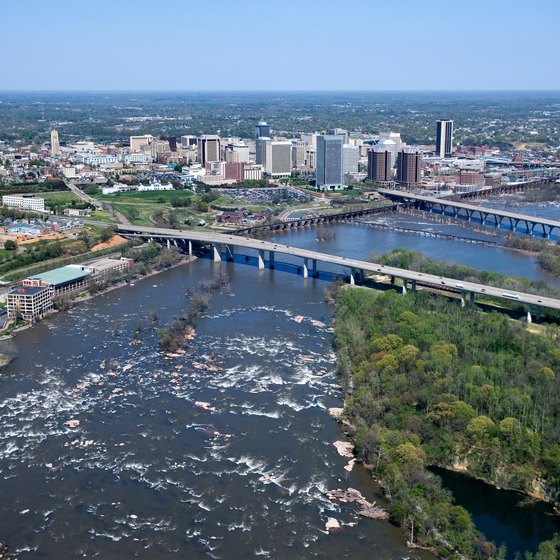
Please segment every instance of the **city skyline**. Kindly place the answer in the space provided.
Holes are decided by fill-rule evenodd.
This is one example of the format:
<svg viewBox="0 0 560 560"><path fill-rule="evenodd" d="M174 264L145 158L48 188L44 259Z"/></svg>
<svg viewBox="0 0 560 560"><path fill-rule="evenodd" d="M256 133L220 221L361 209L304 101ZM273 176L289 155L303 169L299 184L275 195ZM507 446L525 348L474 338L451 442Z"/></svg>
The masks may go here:
<svg viewBox="0 0 560 560"><path fill-rule="evenodd" d="M14 54L5 58L0 91L416 91L560 91L560 76L553 71L560 42L554 25L560 16L560 5L552 0L540 0L530 5L520 1L487 3L477 0L463 6L435 0L420 4L408 1L395 5L352 0L342 7L333 0L319 2L298 3L293 0L266 3L244 0L233 7L224 0L218 0L210 6L173 0L166 0L156 8L145 0L132 3L96 2L95 9L61 0L47 4L34 0L26 0L4 6L4 46ZM252 35L261 29L268 37L260 49L249 49ZM316 51L314 43L322 36L339 36L341 41L321 42L321 51ZM374 57L374 52L385 52L390 56ZM458 32L468 24L469 34ZM387 22L372 28L372 22Z"/></svg>

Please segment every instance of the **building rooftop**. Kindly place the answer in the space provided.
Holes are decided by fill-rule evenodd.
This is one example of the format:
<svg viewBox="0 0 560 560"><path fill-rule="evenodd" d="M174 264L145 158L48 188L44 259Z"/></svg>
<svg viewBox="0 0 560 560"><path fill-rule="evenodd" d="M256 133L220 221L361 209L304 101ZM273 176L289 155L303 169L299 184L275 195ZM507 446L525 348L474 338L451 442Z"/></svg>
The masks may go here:
<svg viewBox="0 0 560 560"><path fill-rule="evenodd" d="M91 273L83 268L85 267L68 265L64 267L59 268L29 277L30 280L39 280L44 283L56 286L77 281L89 275Z"/></svg>
<svg viewBox="0 0 560 560"><path fill-rule="evenodd" d="M30 295L30 296L35 295L41 292L50 289L46 287L37 287L21 286L19 287L14 287L7 293L11 294Z"/></svg>

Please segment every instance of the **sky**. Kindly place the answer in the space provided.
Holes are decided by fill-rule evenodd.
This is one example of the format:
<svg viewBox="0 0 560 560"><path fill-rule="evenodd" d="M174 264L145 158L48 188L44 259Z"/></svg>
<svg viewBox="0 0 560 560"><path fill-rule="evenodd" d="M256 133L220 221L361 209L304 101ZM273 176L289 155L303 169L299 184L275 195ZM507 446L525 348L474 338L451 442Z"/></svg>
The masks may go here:
<svg viewBox="0 0 560 560"><path fill-rule="evenodd" d="M136 0L3 0L1 8L0 47L0 90L172 90L189 91L270 90L324 91L359 90L560 90L560 0Z"/></svg>

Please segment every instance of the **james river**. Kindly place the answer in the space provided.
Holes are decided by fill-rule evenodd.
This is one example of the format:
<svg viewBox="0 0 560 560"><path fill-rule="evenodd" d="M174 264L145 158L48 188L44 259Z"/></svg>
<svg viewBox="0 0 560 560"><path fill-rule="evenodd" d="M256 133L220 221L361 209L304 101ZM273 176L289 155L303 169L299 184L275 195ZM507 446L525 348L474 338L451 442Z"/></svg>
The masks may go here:
<svg viewBox="0 0 560 560"><path fill-rule="evenodd" d="M323 496L326 489L357 487L368 499L375 499L373 484L360 466L348 474L332 442L343 439L338 424L327 414L327 408L341 406L330 327L332 309L322 300L326 280L306 279L281 269L259 271L253 266L199 260L91 300L17 335L15 342L17 358L0 373L0 540L8 543L18 559L128 558L235 559L257 558L292 559L315 558L432 558L427 554L406 549L404 533L388 523L358 518L352 507L336 507ZM362 258L400 246L422 249L429 255L536 278L541 277L531 258L491 248L374 230L360 225L333 226L330 240L318 243L316 229L278 235L278 242ZM212 298L209 312L200 320L189 356L165 359L157 352L157 337L149 313L157 309L159 326L169 322L186 305L185 290L213 277L217 269L228 273L229 290ZM483 514L507 529L498 536L516 535L518 549L532 547L559 527L547 510L521 509L521 521L507 522L490 502ZM331 535L325 531L326 517L335 517L344 527ZM134 330L141 326L141 344L130 344ZM207 371L210 356L219 361L219 371ZM68 420L79 420L77 428L64 425Z"/></svg>

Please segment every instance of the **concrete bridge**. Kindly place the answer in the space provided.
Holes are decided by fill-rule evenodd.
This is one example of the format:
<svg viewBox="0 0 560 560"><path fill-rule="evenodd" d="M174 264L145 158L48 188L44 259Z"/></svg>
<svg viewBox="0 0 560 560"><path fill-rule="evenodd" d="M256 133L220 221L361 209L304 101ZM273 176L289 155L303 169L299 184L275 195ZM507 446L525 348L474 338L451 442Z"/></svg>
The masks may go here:
<svg viewBox="0 0 560 560"><path fill-rule="evenodd" d="M408 192L379 189L379 193L392 200L412 204L419 209L468 220L479 219L483 225L492 226L500 228L504 224L509 225L510 230L515 231L520 224L524 225L528 235L533 235L542 232L542 237L549 239L553 230L557 229L557 236L560 232L560 222L543 218L488 208L444 198L439 198L413 194Z"/></svg>
<svg viewBox="0 0 560 560"><path fill-rule="evenodd" d="M540 318L541 308L560 310L560 300L537 295L511 291L506 289L403 269L309 250L257 239L207 231L190 231L126 225L118 225L117 232L126 237L160 242L179 247L193 255L193 245L210 246L214 262L233 259L237 249L247 249L255 252L259 269L275 267L276 255L281 254L299 258L302 262L301 271L304 278L318 277L318 262L338 266L348 276L351 284L362 281L367 273L375 275L382 275L401 280L403 294L410 290L415 291L418 286L426 286L449 292L460 294L463 307L467 302L474 303L476 296L489 296L513 303L525 304L527 308L527 320L531 323L533 311Z"/></svg>

